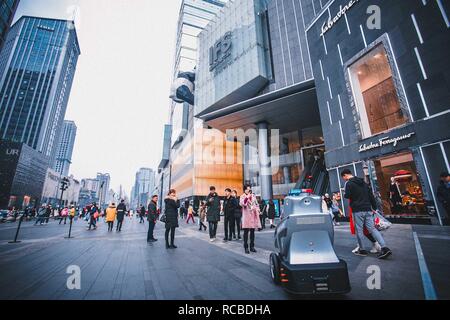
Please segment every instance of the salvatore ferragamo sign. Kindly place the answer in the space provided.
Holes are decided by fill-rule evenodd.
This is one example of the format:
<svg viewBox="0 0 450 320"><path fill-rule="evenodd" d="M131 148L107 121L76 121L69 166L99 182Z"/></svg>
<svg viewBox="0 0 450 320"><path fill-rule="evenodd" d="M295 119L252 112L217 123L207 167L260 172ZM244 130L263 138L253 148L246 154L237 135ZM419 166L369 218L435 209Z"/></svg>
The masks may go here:
<svg viewBox="0 0 450 320"><path fill-rule="evenodd" d="M321 32L320 36L322 36L332 28L346 13L346 12L359 2L359 0L349 0L349 1L345 6L341 7L339 11L333 18L329 17L327 21L322 25Z"/></svg>
<svg viewBox="0 0 450 320"><path fill-rule="evenodd" d="M368 145L365 143L359 147L359 153L363 152L378 148L380 148L384 146L389 145L397 146L398 142L409 139L416 133L412 132L407 134L400 136L392 138L388 137L384 137L375 142L372 142Z"/></svg>

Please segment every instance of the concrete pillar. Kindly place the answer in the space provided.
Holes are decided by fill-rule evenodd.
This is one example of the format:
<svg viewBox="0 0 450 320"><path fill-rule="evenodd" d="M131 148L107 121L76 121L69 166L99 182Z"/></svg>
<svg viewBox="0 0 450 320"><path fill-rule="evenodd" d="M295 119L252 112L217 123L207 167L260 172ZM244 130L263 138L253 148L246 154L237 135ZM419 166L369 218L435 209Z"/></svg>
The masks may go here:
<svg viewBox="0 0 450 320"><path fill-rule="evenodd" d="M272 199L273 195L272 176L271 163L269 151L270 145L269 147L268 125L265 121L257 124L258 132L258 150L260 175L261 189L261 196L262 200L268 200Z"/></svg>

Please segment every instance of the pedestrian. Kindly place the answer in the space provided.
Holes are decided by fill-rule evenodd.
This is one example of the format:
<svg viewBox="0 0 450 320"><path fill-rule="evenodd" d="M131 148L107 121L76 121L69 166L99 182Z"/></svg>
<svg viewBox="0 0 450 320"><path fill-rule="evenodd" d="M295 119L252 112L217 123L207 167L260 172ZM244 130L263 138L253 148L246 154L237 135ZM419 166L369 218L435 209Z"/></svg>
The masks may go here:
<svg viewBox="0 0 450 320"><path fill-rule="evenodd" d="M232 241L232 237L234 230L234 213L237 206L237 202L236 198L232 196L232 191L230 188L226 188L228 189L225 189L225 199L223 204L224 218L224 235L225 233L224 241Z"/></svg>
<svg viewBox="0 0 450 320"><path fill-rule="evenodd" d="M94 231L95 230L97 229L96 223L99 215L99 210L95 202L93 204L90 209L89 216L89 225L88 230L92 230L91 229L92 226Z"/></svg>
<svg viewBox="0 0 450 320"><path fill-rule="evenodd" d="M444 208L446 215L446 216L442 218L442 222L444 226L446 226L450 225L450 174L447 172L442 172L440 176L440 181L439 185L437 189L437 197L438 199L441 203Z"/></svg>
<svg viewBox="0 0 450 320"><path fill-rule="evenodd" d="M74 206L75 205L71 205L70 212L69 211L69 216L70 220L73 220L75 218L76 214L76 210Z"/></svg>
<svg viewBox="0 0 450 320"><path fill-rule="evenodd" d="M195 225L194 212L193 206L190 205L187 210L187 218L186 223L189 224L189 222L192 218L192 221Z"/></svg>
<svg viewBox="0 0 450 320"><path fill-rule="evenodd" d="M146 212L146 210L144 206L142 204L139 212L139 217L140 219L139 223L145 223L144 219Z"/></svg>
<svg viewBox="0 0 450 320"><path fill-rule="evenodd" d="M214 186L211 186L209 195L208 195L206 200L207 212L206 211L207 216L207 220L209 224L209 233L211 242L215 241L216 237L218 223L220 220L220 209L221 211L220 199L218 195Z"/></svg>
<svg viewBox="0 0 450 320"><path fill-rule="evenodd" d="M234 220L235 218L233 225L234 226L233 235L234 239L236 239L236 234L239 241L241 238L241 230L242 212L242 208L240 205L237 192L238 191L234 190L232 192L232 195L236 200L237 205L234 212Z"/></svg>
<svg viewBox="0 0 450 320"><path fill-rule="evenodd" d="M274 223L276 212L274 201L271 198L266 206L266 210L267 216L269 220L270 225L270 229L275 228L277 227L274 224Z"/></svg>
<svg viewBox="0 0 450 320"><path fill-rule="evenodd" d="M339 204L337 200L337 194L335 193L333 193L332 197L331 210L333 217L333 222L335 226L339 226L340 224L340 217L342 216L342 212L339 206Z"/></svg>
<svg viewBox="0 0 450 320"><path fill-rule="evenodd" d="M264 203L265 202L261 199L258 201L259 205L259 215L261 226L258 230L259 231L265 229L265 221L267 217L267 214L265 210L266 206Z"/></svg>
<svg viewBox="0 0 450 320"><path fill-rule="evenodd" d="M60 213L59 226L63 220L65 225L66 223L66 221L69 214L69 211L67 207L64 207L61 211Z"/></svg>
<svg viewBox="0 0 450 320"><path fill-rule="evenodd" d="M199 231L203 231L202 230L203 227L206 232L207 228L205 224L204 224L206 216L206 202L204 201L202 201L200 205L199 212Z"/></svg>
<svg viewBox="0 0 450 320"><path fill-rule="evenodd" d="M255 229L261 229L261 222L259 216L260 213L259 204L255 195L253 194L250 186L244 186L244 194L240 198L240 205L242 208L242 227L244 231L244 247L246 255L251 253L249 252L256 252L255 247ZM250 251L249 248L249 235L250 237Z"/></svg>
<svg viewBox="0 0 450 320"><path fill-rule="evenodd" d="M122 199L120 203L117 207L117 221L116 232L121 232L123 221L127 212L127 207L126 209L125 201Z"/></svg>
<svg viewBox="0 0 450 320"><path fill-rule="evenodd" d="M108 225L108 232L112 232L113 231L114 223L115 219L116 221L117 213L117 209L115 204L113 201L106 210L106 221Z"/></svg>
<svg viewBox="0 0 450 320"><path fill-rule="evenodd" d="M354 177L349 169L345 169L341 173L342 178L346 181L345 186L345 198L350 199L350 206L352 209L359 249L353 253L357 255L362 256L367 256L368 253L365 249L363 241L364 233L364 227L366 227L368 232L374 237L381 247L381 251L378 256L379 259L384 259L391 255L392 251L387 247L384 239L379 231L375 227L373 213L376 208L376 202L372 193L369 187L362 178Z"/></svg>
<svg viewBox="0 0 450 320"><path fill-rule="evenodd" d="M158 197L157 195L153 195L151 200L148 206L148 214L147 219L149 223L149 225L147 237L147 242L154 242L158 240L154 237L154 236L153 232L157 221L158 215L158 209L157 207Z"/></svg>
<svg viewBox="0 0 450 320"><path fill-rule="evenodd" d="M184 220L186 217L186 210L185 205L182 205L179 209L180 218Z"/></svg>
<svg viewBox="0 0 450 320"><path fill-rule="evenodd" d="M47 212L47 206L44 204L43 204L38 211L37 216L37 218L35 224L36 226L39 222L40 225L43 225L43 221L45 220L46 210Z"/></svg>
<svg viewBox="0 0 450 320"><path fill-rule="evenodd" d="M174 243L175 235L175 231L178 226L178 214L179 202L176 196L176 190L171 189L168 194L164 201L165 201L165 239L166 249L176 249L177 247Z"/></svg>

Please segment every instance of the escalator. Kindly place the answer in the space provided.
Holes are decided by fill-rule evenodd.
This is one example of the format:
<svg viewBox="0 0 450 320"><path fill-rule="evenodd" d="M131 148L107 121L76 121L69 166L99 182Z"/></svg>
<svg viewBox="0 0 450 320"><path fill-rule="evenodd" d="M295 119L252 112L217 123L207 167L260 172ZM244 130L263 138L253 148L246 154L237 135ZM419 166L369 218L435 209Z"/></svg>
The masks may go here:
<svg viewBox="0 0 450 320"><path fill-rule="evenodd" d="M298 182L295 187L295 189L312 189L313 194L320 195L324 195L325 193L329 193L330 186L329 181L329 175L325 165L325 160L322 158L318 158L320 159L311 160L307 162Z"/></svg>

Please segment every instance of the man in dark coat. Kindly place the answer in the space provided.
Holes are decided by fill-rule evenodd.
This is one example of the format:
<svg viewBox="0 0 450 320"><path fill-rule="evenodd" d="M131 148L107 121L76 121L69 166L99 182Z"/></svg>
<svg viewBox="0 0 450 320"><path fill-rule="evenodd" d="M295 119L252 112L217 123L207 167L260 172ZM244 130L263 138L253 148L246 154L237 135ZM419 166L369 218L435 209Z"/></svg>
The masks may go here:
<svg viewBox="0 0 450 320"><path fill-rule="evenodd" d="M154 242L158 240L156 239L155 239L153 234L154 228L155 227L158 215L157 206L158 196L154 194L148 206L148 214L147 219L149 223L148 233L147 238L147 242Z"/></svg>
<svg viewBox="0 0 450 320"><path fill-rule="evenodd" d="M233 233L235 240L236 238L236 233L237 235L237 239L241 240L241 233L240 235L241 228L242 212L242 208L239 203L237 191L233 189L232 196L235 198L237 206L236 207L234 211L234 219L233 228L234 226ZM235 230L237 231L235 234Z"/></svg>
<svg viewBox="0 0 450 320"><path fill-rule="evenodd" d="M178 248L174 245L175 230L178 226L178 209L180 205L178 200L176 196L176 190L171 189L168 195L165 199L165 226L166 230L165 233L166 249L174 249ZM170 242L169 239L169 234L170 236Z"/></svg>
<svg viewBox="0 0 450 320"><path fill-rule="evenodd" d="M367 256L368 252L364 248L364 244L363 240L364 236L364 227L366 227L369 232L381 246L381 252L378 256L379 259L384 259L391 255L392 251L387 246L381 234L375 227L373 215L374 210L376 210L376 203L372 191L362 178L354 177L349 169L346 169L341 172L342 179L346 181L345 188L345 193L344 197L350 200L350 206L352 210L353 218L355 222L355 226L359 249L353 253L357 255L362 256Z"/></svg>
<svg viewBox="0 0 450 320"><path fill-rule="evenodd" d="M144 218L146 213L146 209L145 209L144 205L141 205L141 206L139 214L140 219L139 223L144 223Z"/></svg>
<svg viewBox="0 0 450 320"><path fill-rule="evenodd" d="M206 199L207 213L207 220L209 224L209 226L210 242L215 241L216 237L217 229L218 222L220 221L220 199L217 193L216 192L216 188L213 186L210 187L210 192Z"/></svg>
<svg viewBox="0 0 450 320"><path fill-rule="evenodd" d="M120 203L117 208L117 221L118 221L116 229L117 232L121 232L121 230L124 218L127 211L126 204L125 206L125 201L122 199Z"/></svg>
<svg viewBox="0 0 450 320"><path fill-rule="evenodd" d="M443 172L440 176L440 183L437 189L437 197L438 199L442 204L446 212L446 217L443 217L443 225L444 225L448 226L450 222L450 174L447 172Z"/></svg>
<svg viewBox="0 0 450 320"><path fill-rule="evenodd" d="M224 230L225 236L224 241L232 241L232 236L234 233L234 213L237 206L237 199L232 196L231 193L231 189L227 188L225 191L225 195L226 197L223 204L224 214Z"/></svg>

